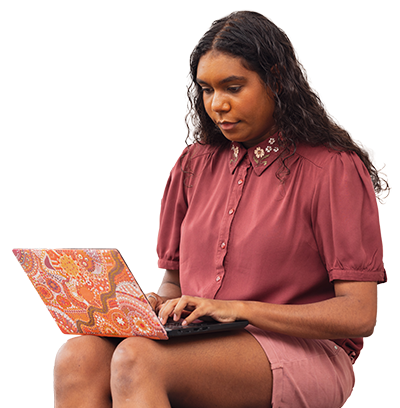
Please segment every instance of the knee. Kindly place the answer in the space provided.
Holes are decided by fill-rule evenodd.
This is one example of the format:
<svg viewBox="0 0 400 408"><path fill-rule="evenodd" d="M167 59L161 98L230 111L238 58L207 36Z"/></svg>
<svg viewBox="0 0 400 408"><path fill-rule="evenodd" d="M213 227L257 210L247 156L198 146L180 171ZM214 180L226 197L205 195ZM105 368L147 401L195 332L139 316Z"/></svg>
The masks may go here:
<svg viewBox="0 0 400 408"><path fill-rule="evenodd" d="M156 350L154 342L148 339L140 337L132 337L126 339L119 344L113 355L111 363L111 370L113 375L116 376L128 374L132 375L132 373L140 370L144 370L152 363Z"/></svg>
<svg viewBox="0 0 400 408"><path fill-rule="evenodd" d="M69 340L61 347L56 356L55 365L55 373L68 373L71 371L75 372L85 370L90 364L90 360L94 357L96 338L92 338L91 336L83 336L81 337L77 337Z"/></svg>
<svg viewBox="0 0 400 408"><path fill-rule="evenodd" d="M67 388L87 378L90 378L90 376L96 368L96 360L98 360L98 348L101 340L93 336L81 336L69 340L61 347L56 356L54 368L54 382L55 388Z"/></svg>
<svg viewBox="0 0 400 408"><path fill-rule="evenodd" d="M59 351L56 357L54 373L54 389L56 406L110 406L110 362L118 340L98 337L94 336L81 336L69 340Z"/></svg>
<svg viewBox="0 0 400 408"><path fill-rule="evenodd" d="M111 363L111 386L113 392L124 393L130 390L141 381L148 381L150 376L157 372L154 366L156 363L157 345L151 340L140 337L132 337L121 342L114 352Z"/></svg>

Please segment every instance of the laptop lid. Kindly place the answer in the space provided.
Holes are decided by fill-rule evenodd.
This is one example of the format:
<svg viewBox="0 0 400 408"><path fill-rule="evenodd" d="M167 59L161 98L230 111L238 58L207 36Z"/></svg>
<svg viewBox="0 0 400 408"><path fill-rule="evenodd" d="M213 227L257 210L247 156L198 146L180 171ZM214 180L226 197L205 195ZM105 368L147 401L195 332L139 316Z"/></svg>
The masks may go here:
<svg viewBox="0 0 400 408"><path fill-rule="evenodd" d="M13 249L14 254L62 332L69 334L88 334L106 336L126 337L131 336L142 336L158 339L164 339L168 338L167 334L133 276L127 267L118 250L114 249Z"/></svg>
<svg viewBox="0 0 400 408"><path fill-rule="evenodd" d="M246 326L247 321L229 323L207 322L185 326L174 325L170 327L162 325L142 290L117 249L13 249L14 254L55 321L64 334L88 334L102 336L119 337L142 336L154 339L164 340L174 336L205 333L210 331L229 330Z"/></svg>

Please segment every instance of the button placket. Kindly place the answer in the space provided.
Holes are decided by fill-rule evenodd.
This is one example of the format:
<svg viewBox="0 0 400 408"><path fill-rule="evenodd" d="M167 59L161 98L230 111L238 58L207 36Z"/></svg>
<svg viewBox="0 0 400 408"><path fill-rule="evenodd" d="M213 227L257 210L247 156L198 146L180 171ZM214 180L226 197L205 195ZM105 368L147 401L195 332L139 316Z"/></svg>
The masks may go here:
<svg viewBox="0 0 400 408"><path fill-rule="evenodd" d="M235 179L232 181L230 194L225 212L221 223L216 260L216 270L215 283L216 287L215 296L221 286L225 274L224 261L229 245L229 241L232 223L240 201L243 191L244 183L246 179L248 169L251 167L250 160L246 156L243 161L237 167L234 175Z"/></svg>

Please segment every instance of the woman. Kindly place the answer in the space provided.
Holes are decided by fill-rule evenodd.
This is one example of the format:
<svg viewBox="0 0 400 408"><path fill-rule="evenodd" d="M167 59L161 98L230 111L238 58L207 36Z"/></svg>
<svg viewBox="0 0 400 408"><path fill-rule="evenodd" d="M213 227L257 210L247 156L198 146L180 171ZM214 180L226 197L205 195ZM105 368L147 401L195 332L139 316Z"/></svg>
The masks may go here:
<svg viewBox="0 0 400 408"><path fill-rule="evenodd" d="M164 323L169 316L176 320L184 316L184 325L203 315L220 321L246 319L251 323L245 330L158 342L139 337L117 340L84 336L67 341L57 356L55 370L55 389L56 407L319 407L341 407L350 395L354 382L352 366L362 347L362 337L372 335L376 319L377 283L386 281L375 195L387 189L367 155L352 140L349 135L329 118L317 96L312 92L286 35L266 18L256 13L238 12L215 22L196 47L191 56L190 116L195 143L186 149L172 171L163 197L158 247L159 264L166 272L158 293L149 293L149 298Z"/></svg>

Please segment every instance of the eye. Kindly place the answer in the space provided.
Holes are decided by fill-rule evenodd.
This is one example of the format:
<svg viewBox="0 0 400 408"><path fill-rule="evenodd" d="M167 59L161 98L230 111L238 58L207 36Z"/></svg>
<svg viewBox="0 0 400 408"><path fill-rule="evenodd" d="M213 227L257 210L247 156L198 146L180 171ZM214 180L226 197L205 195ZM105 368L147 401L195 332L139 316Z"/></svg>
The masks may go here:
<svg viewBox="0 0 400 408"><path fill-rule="evenodd" d="M241 90L242 86L231 86L227 88L230 93L237 93Z"/></svg>
<svg viewBox="0 0 400 408"><path fill-rule="evenodd" d="M207 94L211 94L212 92L212 88L208 88L205 87L201 88L202 93Z"/></svg>

